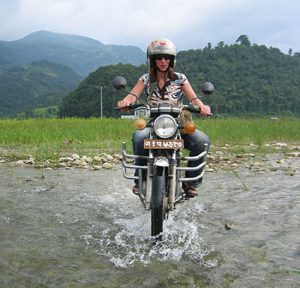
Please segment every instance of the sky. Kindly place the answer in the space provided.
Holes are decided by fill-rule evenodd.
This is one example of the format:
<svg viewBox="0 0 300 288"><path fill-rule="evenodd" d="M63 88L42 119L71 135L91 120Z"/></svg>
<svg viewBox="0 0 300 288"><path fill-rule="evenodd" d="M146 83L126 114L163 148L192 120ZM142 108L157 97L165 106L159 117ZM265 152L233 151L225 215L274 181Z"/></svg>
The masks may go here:
<svg viewBox="0 0 300 288"><path fill-rule="evenodd" d="M170 38L176 45L178 50L201 49L211 43L213 48L221 41L228 45L234 44L240 35L247 35L251 43L271 47L279 48L282 52L287 54L290 48L294 52L300 52L300 0L294 0L18 0L0 0L0 40L10 41L20 39L33 32L44 30L66 34L74 34L89 37L106 44L131 45L136 46L146 51L147 47L152 40L159 38Z"/></svg>

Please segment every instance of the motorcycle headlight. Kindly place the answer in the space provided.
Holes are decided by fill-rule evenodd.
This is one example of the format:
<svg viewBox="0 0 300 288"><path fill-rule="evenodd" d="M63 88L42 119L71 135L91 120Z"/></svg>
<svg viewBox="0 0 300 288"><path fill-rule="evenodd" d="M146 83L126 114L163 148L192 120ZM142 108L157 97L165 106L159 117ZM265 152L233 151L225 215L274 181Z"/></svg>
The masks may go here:
<svg viewBox="0 0 300 288"><path fill-rule="evenodd" d="M177 124L174 118L168 115L161 115L154 121L154 125L153 127L155 134L161 138L169 138L173 136L176 132L177 128Z"/></svg>

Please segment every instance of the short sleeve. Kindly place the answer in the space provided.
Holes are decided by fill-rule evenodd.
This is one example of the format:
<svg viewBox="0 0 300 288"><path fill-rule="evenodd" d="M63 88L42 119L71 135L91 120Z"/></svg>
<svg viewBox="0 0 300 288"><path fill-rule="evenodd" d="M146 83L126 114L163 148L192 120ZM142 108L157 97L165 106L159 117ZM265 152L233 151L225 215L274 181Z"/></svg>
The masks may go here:
<svg viewBox="0 0 300 288"><path fill-rule="evenodd" d="M176 74L181 85L181 86L185 84L188 84L189 82L185 74L180 73L176 73Z"/></svg>
<svg viewBox="0 0 300 288"><path fill-rule="evenodd" d="M149 74L146 74L142 75L139 79L140 82L141 80L144 84L146 86L149 80Z"/></svg>

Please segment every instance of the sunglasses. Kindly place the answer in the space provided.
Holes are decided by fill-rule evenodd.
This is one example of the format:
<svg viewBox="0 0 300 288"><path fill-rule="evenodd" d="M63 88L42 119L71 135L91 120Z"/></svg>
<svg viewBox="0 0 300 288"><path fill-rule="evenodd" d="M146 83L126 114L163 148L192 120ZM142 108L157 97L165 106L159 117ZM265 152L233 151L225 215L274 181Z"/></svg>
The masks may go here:
<svg viewBox="0 0 300 288"><path fill-rule="evenodd" d="M172 56L171 55L159 54L157 55L155 55L155 59L158 60L163 60L161 59L170 60Z"/></svg>

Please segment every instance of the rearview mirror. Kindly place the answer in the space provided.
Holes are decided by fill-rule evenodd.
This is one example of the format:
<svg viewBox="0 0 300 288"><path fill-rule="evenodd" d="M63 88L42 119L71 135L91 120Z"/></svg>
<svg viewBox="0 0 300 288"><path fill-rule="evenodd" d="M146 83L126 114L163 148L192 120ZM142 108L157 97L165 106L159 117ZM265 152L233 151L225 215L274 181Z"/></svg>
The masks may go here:
<svg viewBox="0 0 300 288"><path fill-rule="evenodd" d="M127 83L126 79L122 76L117 76L113 79L112 83L114 88L118 90L122 90L126 88L127 84Z"/></svg>
<svg viewBox="0 0 300 288"><path fill-rule="evenodd" d="M214 85L210 82L206 82L201 86L201 90L204 95L211 95L213 93L214 89Z"/></svg>

